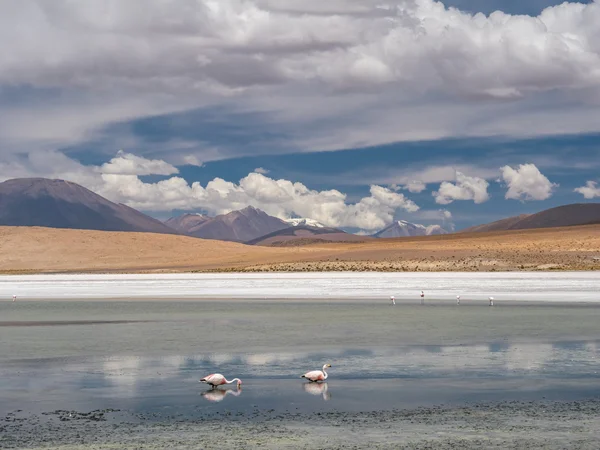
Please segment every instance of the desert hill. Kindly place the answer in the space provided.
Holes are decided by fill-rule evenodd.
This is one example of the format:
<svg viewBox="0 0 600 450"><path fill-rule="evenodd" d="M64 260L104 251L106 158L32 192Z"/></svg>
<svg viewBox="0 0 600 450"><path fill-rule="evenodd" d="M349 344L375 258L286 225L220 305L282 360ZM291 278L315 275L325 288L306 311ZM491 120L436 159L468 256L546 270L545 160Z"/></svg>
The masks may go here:
<svg viewBox="0 0 600 450"><path fill-rule="evenodd" d="M235 243L200 239L184 236L148 233L110 232L29 227L0 227L0 273L67 272L133 272L156 271L421 271L564 270L600 270L600 225L573 227L480 233L465 233L433 236L390 239L373 239L360 243L327 243L289 248L283 247L251 246Z"/></svg>

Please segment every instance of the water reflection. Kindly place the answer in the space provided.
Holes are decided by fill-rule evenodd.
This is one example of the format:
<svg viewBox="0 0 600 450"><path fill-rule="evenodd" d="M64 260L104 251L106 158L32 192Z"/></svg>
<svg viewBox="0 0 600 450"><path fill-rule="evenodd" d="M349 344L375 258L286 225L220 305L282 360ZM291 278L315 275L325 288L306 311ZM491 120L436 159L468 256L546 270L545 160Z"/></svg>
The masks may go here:
<svg viewBox="0 0 600 450"><path fill-rule="evenodd" d="M312 395L317 396L322 395L323 399L327 401L331 398L331 394L328 390L328 385L326 382L320 383L314 383L302 383L302 387L304 391Z"/></svg>
<svg viewBox="0 0 600 450"><path fill-rule="evenodd" d="M202 392L201 396L206 400L213 403L220 402L225 399L228 395L232 395L236 397L240 396L242 392L241 388L235 389L237 390L227 389L216 388L206 391Z"/></svg>

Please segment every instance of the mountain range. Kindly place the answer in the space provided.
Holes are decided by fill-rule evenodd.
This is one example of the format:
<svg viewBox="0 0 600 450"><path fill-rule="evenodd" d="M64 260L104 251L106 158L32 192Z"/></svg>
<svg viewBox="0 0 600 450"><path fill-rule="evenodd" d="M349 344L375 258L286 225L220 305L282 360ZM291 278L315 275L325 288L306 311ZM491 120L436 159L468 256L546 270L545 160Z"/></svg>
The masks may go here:
<svg viewBox="0 0 600 450"><path fill-rule="evenodd" d="M212 217L194 214L186 214L168 219L165 224L184 234L200 238L239 242L244 242L290 227L288 223L251 206L244 209Z"/></svg>
<svg viewBox="0 0 600 450"><path fill-rule="evenodd" d="M68 181L37 178L11 179L0 184L0 225L11 226L32 226L113 231L130 231L188 235L201 238L240 242L261 245L299 245L300 243L354 241L366 240L374 238L391 238L438 235L449 233L439 225L426 226L399 220L371 236L357 236L336 228L332 228L309 218L297 218L282 220L251 206L214 217L198 214L186 214L171 218L164 223L125 205L112 202L77 184ZM465 229L462 233L517 230L536 228L562 227L600 223L600 203L585 203L561 206L536 213L517 216Z"/></svg>

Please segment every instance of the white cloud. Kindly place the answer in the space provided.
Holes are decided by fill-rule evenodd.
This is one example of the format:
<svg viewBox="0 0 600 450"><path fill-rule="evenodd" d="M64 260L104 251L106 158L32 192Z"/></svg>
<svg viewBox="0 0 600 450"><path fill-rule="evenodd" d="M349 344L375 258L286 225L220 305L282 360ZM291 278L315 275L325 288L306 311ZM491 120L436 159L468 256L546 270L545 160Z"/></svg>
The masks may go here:
<svg viewBox="0 0 600 450"><path fill-rule="evenodd" d="M225 106L235 111L264 113L266 126L275 125L285 136L276 148L318 150L372 145L402 140L433 139L447 136L554 133L599 130L597 97L600 89L600 3L566 3L543 11L538 17L512 16L498 11L488 16L462 12L431 0L390 0L383 5L376 0L331 0L320 6L315 1L297 0L194 0L89 0L81 3L68 0L24 0L3 3L0 19L0 40L11 43L0 48L0 87L34 92L28 100L21 91L15 104L4 102L0 117L0 147L7 153L14 145L25 149L29 143L54 144L88 139L108 124L164 113L211 106ZM244 152L237 143L225 146L215 158L234 151ZM275 152L265 144L262 152ZM540 103L539 96L552 92Z"/></svg>
<svg viewBox="0 0 600 450"><path fill-rule="evenodd" d="M347 195L337 190L315 191L300 183L282 179L276 180L255 172L249 174L237 183L228 182L220 178L215 178L204 186L197 182L190 184L181 177L172 177L153 183L145 183L138 175L156 174L160 171L166 171L170 165L160 160L150 160L121 152L107 164L100 166L85 166L57 152L30 153L26 159L0 164L0 180L17 177L38 176L64 179L79 183L113 201L146 211L170 211L174 209L189 210L201 209L216 214L224 213L251 205L283 219L293 217L309 217L331 227L353 227L365 230L377 230L392 222L395 212L399 209L409 212L419 211L419 207L404 195L381 186L371 185L369 195L354 203L347 203Z"/></svg>
<svg viewBox="0 0 600 450"><path fill-rule="evenodd" d="M151 160L128 153L120 150L115 157L100 167L100 171L105 174L122 175L170 175L179 173L177 168L172 165L161 160Z"/></svg>
<svg viewBox="0 0 600 450"><path fill-rule="evenodd" d="M444 205L449 204L456 200L471 200L478 204L483 203L489 200L489 195L487 191L489 184L485 179L467 176L457 170L456 175L456 183L442 182L438 190L432 193L435 198L436 203Z"/></svg>
<svg viewBox="0 0 600 450"><path fill-rule="evenodd" d="M587 181L586 185L581 187L576 188L574 191L583 195L587 199L592 199L600 197L600 188L597 187L598 183L594 181Z"/></svg>
<svg viewBox="0 0 600 450"><path fill-rule="evenodd" d="M413 180L405 185L404 188L405 189L412 193L419 193L423 192L427 188L425 183L421 181L417 180Z"/></svg>
<svg viewBox="0 0 600 450"><path fill-rule="evenodd" d="M288 0L284 2L224 0L219 1L155 0L90 0L86 2L23 0L3 8L2 35L15 43L0 52L0 83L26 83L36 86L102 86L135 84L141 87L209 89L226 92L258 85L317 80L338 87L361 87L395 83L402 87L412 83L424 89L441 89L462 94L506 98L519 98L533 91L585 87L599 83L595 75L600 68L595 37L600 27L600 4L568 3L544 10L539 17L513 16L498 11L489 16L465 13L431 0L391 0L382 8L378 2L367 0L359 8L353 0L340 1L325 9L307 6L305 0ZM245 70L231 70L244 64Z"/></svg>
<svg viewBox="0 0 600 450"><path fill-rule="evenodd" d="M508 186L508 190L505 196L506 199L523 200L545 200L551 197L554 189L559 185L550 182L548 178L542 174L534 164L521 164L516 170L509 166L505 166L500 169L504 183Z"/></svg>
<svg viewBox="0 0 600 450"><path fill-rule="evenodd" d="M269 173L271 171L264 168L260 167L254 169L254 172L257 173L265 175Z"/></svg>

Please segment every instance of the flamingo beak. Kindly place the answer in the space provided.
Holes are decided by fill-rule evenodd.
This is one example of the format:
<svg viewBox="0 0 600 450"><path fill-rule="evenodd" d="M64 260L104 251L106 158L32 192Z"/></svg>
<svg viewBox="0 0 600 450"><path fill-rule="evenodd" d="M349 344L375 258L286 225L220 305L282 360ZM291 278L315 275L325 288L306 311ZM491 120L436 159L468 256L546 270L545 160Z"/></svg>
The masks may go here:
<svg viewBox="0 0 600 450"><path fill-rule="evenodd" d="M332 367L331 364L327 364L327 367L330 368Z"/></svg>

